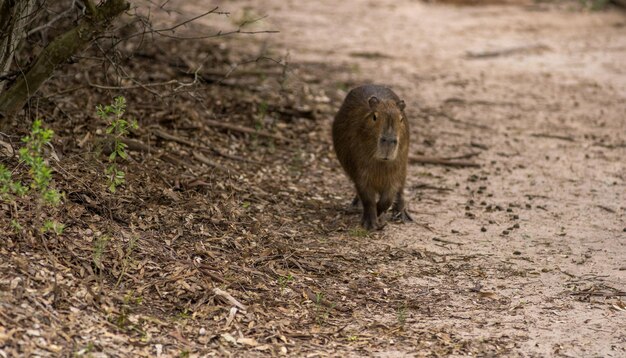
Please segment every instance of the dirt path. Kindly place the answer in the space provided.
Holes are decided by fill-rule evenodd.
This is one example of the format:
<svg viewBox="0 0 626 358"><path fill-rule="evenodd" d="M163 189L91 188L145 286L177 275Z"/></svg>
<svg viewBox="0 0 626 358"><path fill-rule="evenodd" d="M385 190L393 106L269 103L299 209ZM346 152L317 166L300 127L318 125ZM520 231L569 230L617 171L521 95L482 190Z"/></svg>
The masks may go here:
<svg viewBox="0 0 626 358"><path fill-rule="evenodd" d="M392 282L378 281L381 292L371 292L372 297L398 295L410 301L374 303L356 311L350 329L357 332L375 324L391 326L401 319L405 331L377 354L385 357L425 350L416 332L439 331L438 341L459 337L466 344L482 343L480 351L526 356L626 356L624 296L626 291L626 83L626 16L618 11L592 13L553 8L504 6L456 7L430 5L418 1L298 2L275 1L255 10L272 15L266 23L282 32L270 39L273 50L289 52L292 63L324 63L339 70L318 74L328 82L328 91L337 98L344 94L345 84L380 82L393 86L408 103L409 113L414 120L412 152L447 157L474 153L481 169L457 169L412 165L407 189L418 225L389 225L380 238L333 237L363 252L387 251L392 259L372 264L370 272L398 278ZM351 189L339 170L334 171L339 194L347 203Z"/></svg>

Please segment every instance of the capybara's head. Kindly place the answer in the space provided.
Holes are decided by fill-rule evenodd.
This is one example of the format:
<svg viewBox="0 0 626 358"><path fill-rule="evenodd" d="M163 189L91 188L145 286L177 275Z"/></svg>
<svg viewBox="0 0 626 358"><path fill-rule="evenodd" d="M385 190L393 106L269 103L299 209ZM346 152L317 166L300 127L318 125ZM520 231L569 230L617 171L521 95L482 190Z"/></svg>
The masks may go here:
<svg viewBox="0 0 626 358"><path fill-rule="evenodd" d="M406 137L402 135L407 129L404 111L405 105L404 101L387 100L381 101L377 97L373 96L369 98L369 105L371 112L366 120L371 133L373 133L370 143L374 144L374 139L376 142L376 149L374 153L374 159L385 161L392 161L396 159L401 140L406 140Z"/></svg>

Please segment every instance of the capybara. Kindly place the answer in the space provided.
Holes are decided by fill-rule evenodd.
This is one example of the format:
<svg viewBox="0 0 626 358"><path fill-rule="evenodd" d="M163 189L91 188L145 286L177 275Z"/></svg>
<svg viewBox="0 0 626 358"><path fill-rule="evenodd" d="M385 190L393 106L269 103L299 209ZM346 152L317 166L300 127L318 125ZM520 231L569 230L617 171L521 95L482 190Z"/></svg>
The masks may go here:
<svg viewBox="0 0 626 358"><path fill-rule="evenodd" d="M381 229L384 225L378 218L393 204L393 215L405 221L413 221L407 210L403 194L406 179L409 141L409 123L404 112L405 104L391 89L378 85L365 85L353 89L349 92L334 120L332 130L333 142L336 154L344 170L354 183L357 194L353 204L362 203L363 209L361 224L366 230Z"/></svg>

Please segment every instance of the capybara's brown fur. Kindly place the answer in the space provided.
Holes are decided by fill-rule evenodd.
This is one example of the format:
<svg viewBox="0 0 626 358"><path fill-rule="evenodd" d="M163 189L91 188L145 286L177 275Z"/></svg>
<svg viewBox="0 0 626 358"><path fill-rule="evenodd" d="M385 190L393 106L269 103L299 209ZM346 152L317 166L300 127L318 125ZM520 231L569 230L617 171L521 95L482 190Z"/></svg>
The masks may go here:
<svg viewBox="0 0 626 358"><path fill-rule="evenodd" d="M379 218L393 203L393 213L404 221L412 220L406 208L403 193L406 178L409 141L409 124L404 111L405 103L389 88L377 85L365 85L353 89L348 94L334 120L332 129L333 143L338 158L345 171L355 185L357 193L354 203L361 201L363 207L362 226L368 230L383 228Z"/></svg>

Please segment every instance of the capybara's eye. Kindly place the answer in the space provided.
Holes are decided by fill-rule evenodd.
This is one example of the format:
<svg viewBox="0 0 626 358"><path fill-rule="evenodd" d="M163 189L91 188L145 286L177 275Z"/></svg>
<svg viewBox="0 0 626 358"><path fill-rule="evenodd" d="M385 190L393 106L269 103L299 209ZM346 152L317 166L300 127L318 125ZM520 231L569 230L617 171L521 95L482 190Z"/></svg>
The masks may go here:
<svg viewBox="0 0 626 358"><path fill-rule="evenodd" d="M377 119L377 117L375 113L372 115L373 121L376 121Z"/></svg>

